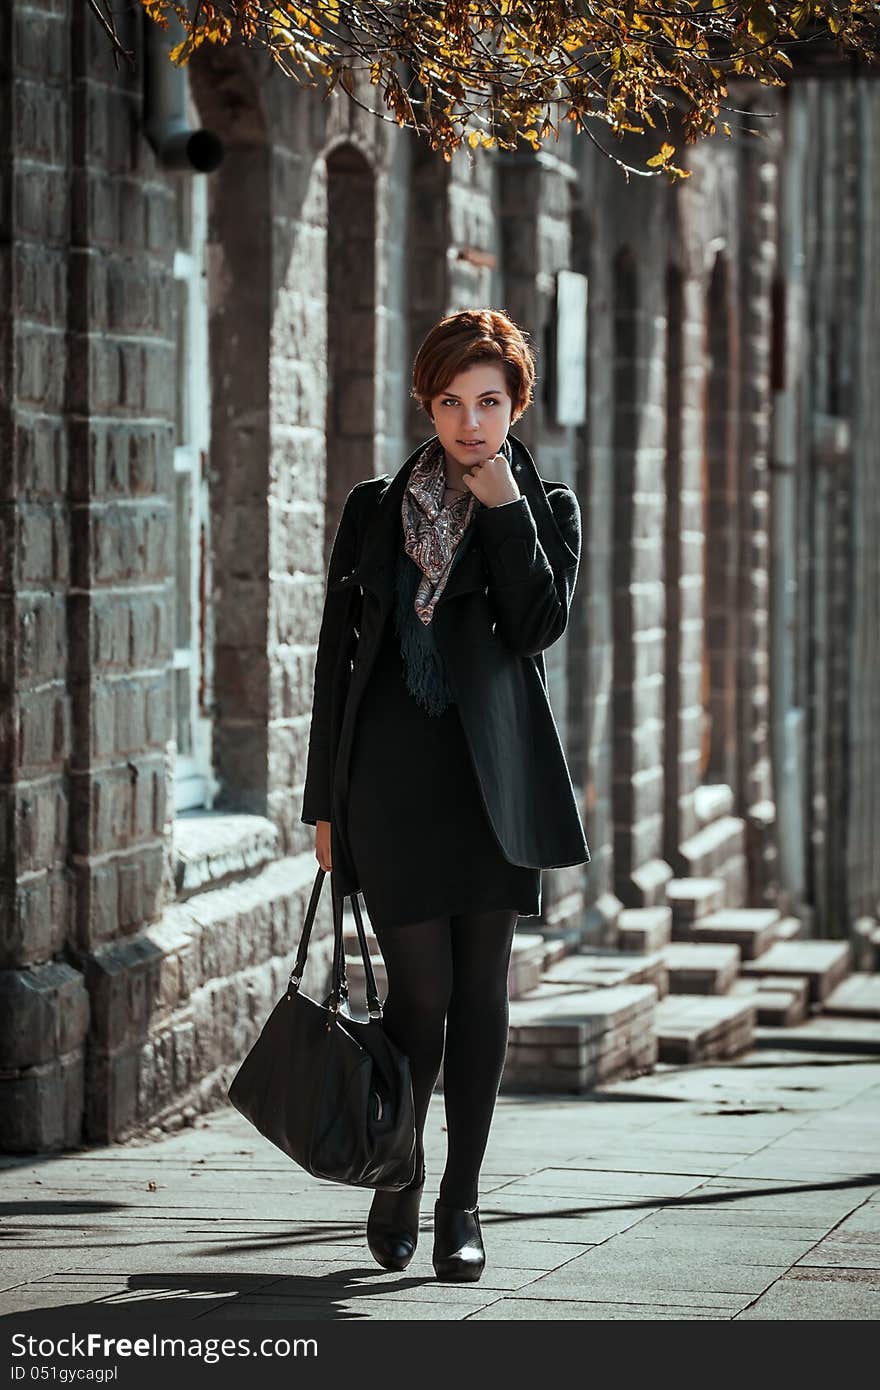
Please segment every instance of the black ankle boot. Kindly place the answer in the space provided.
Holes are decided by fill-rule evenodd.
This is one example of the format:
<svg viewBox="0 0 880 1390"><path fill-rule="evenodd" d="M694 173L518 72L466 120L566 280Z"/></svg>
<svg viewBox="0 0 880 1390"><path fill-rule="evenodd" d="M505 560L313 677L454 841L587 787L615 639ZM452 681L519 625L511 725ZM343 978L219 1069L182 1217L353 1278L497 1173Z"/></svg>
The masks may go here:
<svg viewBox="0 0 880 1390"><path fill-rule="evenodd" d="M433 1261L435 1273L438 1279L449 1281L476 1281L480 1279L485 1265L485 1255L479 1217L479 1207L467 1208L448 1207L437 1200L434 1209L434 1238Z"/></svg>
<svg viewBox="0 0 880 1390"><path fill-rule="evenodd" d="M418 1238L420 1205L424 1188L425 1174L422 1168L421 1182L417 1185L398 1190L377 1189L373 1197L367 1224L367 1238L370 1251L378 1263L387 1270L402 1271L408 1266L416 1249Z"/></svg>

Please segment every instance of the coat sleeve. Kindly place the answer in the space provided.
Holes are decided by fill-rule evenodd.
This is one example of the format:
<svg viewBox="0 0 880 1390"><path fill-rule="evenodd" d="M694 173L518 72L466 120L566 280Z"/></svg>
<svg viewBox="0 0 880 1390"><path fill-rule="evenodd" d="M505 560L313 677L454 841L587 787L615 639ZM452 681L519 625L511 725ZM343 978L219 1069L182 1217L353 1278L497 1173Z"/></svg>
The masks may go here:
<svg viewBox="0 0 880 1390"><path fill-rule="evenodd" d="M495 615L498 634L509 648L521 655L536 656L555 642L565 631L579 566L581 546L581 520L579 503L572 489L561 486L547 495L557 524L571 554L568 563L554 570L540 542L534 519L525 494L507 505L479 509L476 517L489 574L488 595Z"/></svg>
<svg viewBox="0 0 880 1390"><path fill-rule="evenodd" d="M351 673L351 657L356 637L353 619L352 588L333 589L334 584L353 569L358 557L356 511L361 483L348 494L333 543L326 581L325 598L316 656L310 731L301 819L306 824L316 825L318 820L330 821L331 817L334 709L344 702Z"/></svg>

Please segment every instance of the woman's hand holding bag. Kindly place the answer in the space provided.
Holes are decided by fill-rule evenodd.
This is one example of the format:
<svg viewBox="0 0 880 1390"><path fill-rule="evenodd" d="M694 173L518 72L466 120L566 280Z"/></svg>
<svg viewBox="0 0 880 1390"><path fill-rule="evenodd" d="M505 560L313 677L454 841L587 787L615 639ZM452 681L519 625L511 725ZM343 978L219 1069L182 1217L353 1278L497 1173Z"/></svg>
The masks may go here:
<svg viewBox="0 0 880 1390"><path fill-rule="evenodd" d="M351 899L365 971L369 1019L359 1022L341 1011L348 994L343 945L343 904L331 882L334 928L334 953L331 991L322 1005L301 992L300 985L325 872L319 868L309 903L296 960L285 995L278 1002L229 1088L229 1100L261 1133L313 1176L349 1185L400 1190L415 1178L417 1155L415 1117L409 1060L386 1035L357 893Z"/></svg>

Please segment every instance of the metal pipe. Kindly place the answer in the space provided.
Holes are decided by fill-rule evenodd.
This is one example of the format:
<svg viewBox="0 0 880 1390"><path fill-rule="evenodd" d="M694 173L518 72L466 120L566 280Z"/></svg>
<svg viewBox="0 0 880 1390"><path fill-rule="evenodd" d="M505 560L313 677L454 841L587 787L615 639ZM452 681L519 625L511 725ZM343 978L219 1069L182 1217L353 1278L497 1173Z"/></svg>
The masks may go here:
<svg viewBox="0 0 880 1390"><path fill-rule="evenodd" d="M187 108L187 70L172 63L169 56L172 49L185 35L178 21L170 18L167 30L145 17L144 111L144 133L162 165L168 169L187 170L198 173L210 173L217 169L222 161L224 153L222 141L213 133L204 129L194 129L189 122Z"/></svg>

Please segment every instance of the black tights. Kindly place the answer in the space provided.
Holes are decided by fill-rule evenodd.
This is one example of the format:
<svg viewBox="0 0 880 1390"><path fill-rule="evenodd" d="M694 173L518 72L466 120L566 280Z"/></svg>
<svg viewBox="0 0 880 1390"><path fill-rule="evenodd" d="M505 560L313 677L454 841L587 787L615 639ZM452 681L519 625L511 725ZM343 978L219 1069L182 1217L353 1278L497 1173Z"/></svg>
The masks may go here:
<svg viewBox="0 0 880 1390"><path fill-rule="evenodd" d="M438 1196L446 1206L471 1207L478 1202L478 1182L507 1051L509 1016L507 977L517 912L509 909L441 916L400 926L372 925L386 965L389 986L383 1016L388 1035L410 1058L421 1160L424 1124L442 1061L444 1074L444 1102L447 1124L447 1161Z"/></svg>

